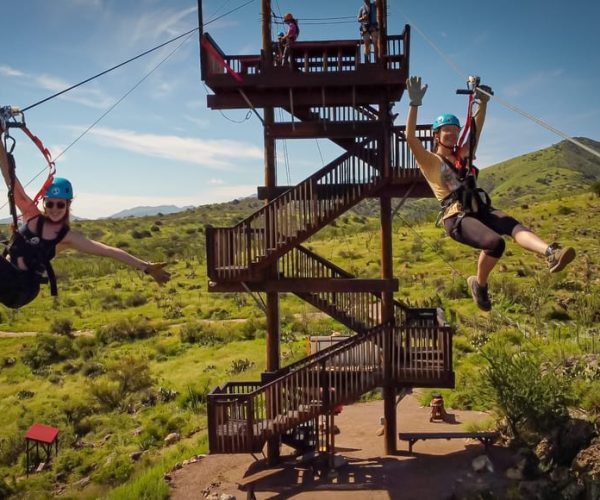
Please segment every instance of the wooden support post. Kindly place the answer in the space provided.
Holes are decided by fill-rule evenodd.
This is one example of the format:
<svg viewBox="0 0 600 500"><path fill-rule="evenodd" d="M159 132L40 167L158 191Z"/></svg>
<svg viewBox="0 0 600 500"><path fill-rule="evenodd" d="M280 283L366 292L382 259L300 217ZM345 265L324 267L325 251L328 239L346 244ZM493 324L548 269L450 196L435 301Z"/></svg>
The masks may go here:
<svg viewBox="0 0 600 500"><path fill-rule="evenodd" d="M394 329L392 328L387 332L384 344L384 384L383 388L384 404L384 414L385 446L386 454L390 455L396 453L396 395L393 366L394 358L392 354ZM381 233L381 278L393 278L392 207L390 196L381 196L380 201ZM379 168L386 180L392 177L391 159L392 135L392 126L389 109L389 101L385 95L380 99L378 118L381 124L381 134L379 138ZM393 291L382 292L381 317L383 323L392 323L394 318ZM378 0L378 13L381 17L383 7L383 0Z"/></svg>
<svg viewBox="0 0 600 500"><path fill-rule="evenodd" d="M384 405L385 454L391 455L396 453L396 394L393 376L393 358L392 353L394 331L392 327L386 334L384 345L384 383L383 387ZM391 277L393 273L392 242L392 219L391 200L388 196L380 198L381 220L382 259L382 277ZM394 315L393 292L382 292L382 322L392 322Z"/></svg>
<svg viewBox="0 0 600 500"><path fill-rule="evenodd" d="M387 0L376 0L377 14L377 20L379 28L379 48L378 52L382 58L387 55Z"/></svg>
<svg viewBox="0 0 600 500"><path fill-rule="evenodd" d="M280 369L280 356L279 348L280 341L279 294L275 292L267 292L267 312L266 316L267 326L267 357L266 368L269 373ZM264 109L264 153L265 175L265 186L276 187L275 141L270 134L270 128L274 123L274 108L269 107ZM265 67L272 67L271 17L271 0L262 0L262 25L263 59ZM280 454L280 448L279 437L268 440L267 448L267 459L270 464L278 462ZM266 239L266 244L268 248L276 245L275 221L269 219L268 214L265 221ZM277 263L267 272L271 276L277 276ZM268 409L272 406L267 401ZM267 417L272 418L272 414Z"/></svg>

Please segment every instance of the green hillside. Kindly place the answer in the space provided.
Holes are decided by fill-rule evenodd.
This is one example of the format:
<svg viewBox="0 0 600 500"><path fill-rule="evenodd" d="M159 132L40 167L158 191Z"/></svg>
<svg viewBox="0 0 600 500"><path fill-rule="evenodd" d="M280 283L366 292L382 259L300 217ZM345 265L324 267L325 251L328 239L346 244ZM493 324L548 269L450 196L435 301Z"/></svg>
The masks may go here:
<svg viewBox="0 0 600 500"><path fill-rule="evenodd" d="M176 214L121 220L79 221L75 226L91 237L125 249L149 260L167 260L174 279L161 288L146 276L111 261L70 253L58 256L55 267L59 277L59 298L53 299L45 288L37 300L17 312L0 307L0 400L0 479L0 498L12 494L19 498L49 498L61 495L71 498L167 498L169 488L161 477L179 461L206 450L206 392L227 380L258 380L265 365L265 324L263 312L248 294L208 294L207 289L204 225L231 226L261 206L263 202L250 198L200 207ZM454 349L457 389L443 392L448 406L496 410L502 416L503 400L490 390L488 356L506 360L513 351L530 364L521 377L502 378L515 387L526 387L531 401L527 422L545 422L535 411L545 410L544 400L577 407L591 420L600 415L600 198L585 187L600 176L597 161L580 160L564 143L490 168L483 178L493 177L499 196L529 182L537 194L510 211L546 239L575 246L579 256L567 271L550 276L542 259L510 244L490 283L494 309L489 315L479 312L468 294L465 280L475 269L477 252L454 242L430 222L416 222L436 215L421 201L419 218L402 211L395 219L394 268L401 285L396 297L412 305L442 306L455 329ZM317 233L306 245L346 270L362 277L379 277L380 269L379 221L366 202ZM346 330L292 295L282 295L282 355L284 364L305 357L307 336ZM24 433L32 422L41 422L61 428L61 450L50 470L24 478ZM164 438L175 431L181 440L169 446ZM537 181L543 171L548 184ZM558 377L556 384L548 382L549 375ZM143 451L138 461L130 456Z"/></svg>
<svg viewBox="0 0 600 500"><path fill-rule="evenodd" d="M549 200L557 196L565 196L587 191L593 182L600 180L600 158L565 140L550 147L514 158L482 169L479 176L479 185L488 191L492 197L495 206L502 209L509 209L513 203L528 203L538 200ZM415 221L435 220L440 205L435 199L424 199L422 200L408 200L398 213L403 219ZM357 214L376 217L379 212L378 202L374 200L362 204L354 210ZM585 138L575 138L580 142L596 151L600 152L600 142Z"/></svg>
<svg viewBox="0 0 600 500"><path fill-rule="evenodd" d="M500 205L514 201L531 202L537 200L551 199L557 195L564 196L581 192L589 187L592 183L600 178L600 159L570 142L565 140L550 147L520 156L484 169L480 173L479 184L491 194L496 204ZM600 143L586 138L576 138L582 143L595 150L600 152Z"/></svg>

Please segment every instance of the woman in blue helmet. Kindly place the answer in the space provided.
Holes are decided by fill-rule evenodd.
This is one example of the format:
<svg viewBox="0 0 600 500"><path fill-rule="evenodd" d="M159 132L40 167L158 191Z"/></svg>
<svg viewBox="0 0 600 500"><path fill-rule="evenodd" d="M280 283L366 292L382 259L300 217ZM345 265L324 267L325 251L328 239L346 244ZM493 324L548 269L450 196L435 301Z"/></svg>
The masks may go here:
<svg viewBox="0 0 600 500"><path fill-rule="evenodd" d="M11 181L8 158L3 142L0 140L0 169L8 187L12 185L15 204L21 213L24 223L15 233L5 255L0 257L0 303L12 308L19 308L35 299L39 292L40 283L49 282L52 294L56 296L56 285L51 263L56 253L66 249L71 249L90 254L112 258L147 273L160 284L166 283L171 275L164 269L165 263L152 263L144 261L120 249L87 238L80 233L70 229L70 208L73 197L71 182L63 178L55 178L44 194L42 212L26 193L21 183L15 178Z"/></svg>
<svg viewBox="0 0 600 500"><path fill-rule="evenodd" d="M474 116L474 138L459 149L458 144L461 127L457 117L446 113L438 117L433 124L434 142L433 151L427 151L416 134L417 112L428 86L422 84L420 77L412 77L407 80L407 90L410 101L406 127L407 142L424 176L436 197L442 204L442 220L445 231L453 240L481 250L478 261L477 275L467 278L469 289L477 306L484 311L489 311L492 305L488 293L488 277L505 250L504 236L511 236L521 247L545 256L550 272L559 272L575 258L575 250L570 247L562 248L556 243L549 245L514 218L492 207L488 195L476 186L476 170L469 159L475 157L475 151L484 122L490 92L482 92L479 87L475 87L475 96L479 106Z"/></svg>

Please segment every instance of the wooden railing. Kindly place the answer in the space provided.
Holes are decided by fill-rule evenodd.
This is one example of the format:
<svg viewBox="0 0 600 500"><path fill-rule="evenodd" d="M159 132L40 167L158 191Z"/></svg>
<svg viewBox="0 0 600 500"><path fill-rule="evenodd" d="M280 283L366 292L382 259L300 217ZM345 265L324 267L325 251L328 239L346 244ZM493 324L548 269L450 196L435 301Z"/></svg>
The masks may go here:
<svg viewBox="0 0 600 500"><path fill-rule="evenodd" d="M392 175L396 178L419 178L419 168L413 155L407 144L405 134L405 126L397 126L392 129L392 146L391 155ZM421 141L426 150L431 150L433 145L433 134L430 125L418 125L416 129L416 135Z"/></svg>
<svg viewBox="0 0 600 500"><path fill-rule="evenodd" d="M381 324L381 299L379 294L371 292L314 292L310 293L296 293L297 296L326 313L353 331L362 333ZM300 245L299 245L278 260L279 276L286 278L310 278L351 279L357 277ZM405 312L408 308L399 301L395 301L396 323L401 324L405 322L406 318Z"/></svg>
<svg viewBox="0 0 600 500"><path fill-rule="evenodd" d="M290 62L293 67L303 73L324 73L356 71L361 61L361 40L355 39L347 40L332 40L298 41L291 46L290 55ZM201 40L201 55L202 79L210 82L210 77L227 74L228 70L223 64L223 60L230 69L241 75L259 75L265 72L265 59L262 54L242 55L226 55L208 33L203 33ZM407 25L402 34L389 36L387 40L387 50L384 58L387 69L393 71L404 71L408 76L408 61L410 30ZM276 44L274 44L273 64L276 64Z"/></svg>
<svg viewBox="0 0 600 500"><path fill-rule="evenodd" d="M398 386L418 384L428 386L448 386L453 384L451 349L451 327L438 325L426 327L386 324L338 343L278 372L278 378L262 386L257 382L228 384L211 392L208 399L209 443L210 453L259 452L268 438L276 436L322 414L328 414L336 405L354 403L362 394L384 384L384 362L383 347L388 338L393 383Z"/></svg>
<svg viewBox="0 0 600 500"><path fill-rule="evenodd" d="M376 167L377 141L369 139L356 145L353 150L343 155L278 197L243 221L231 228L206 228L208 277L214 281L251 280L251 267L266 266L333 220L380 187L384 183Z"/></svg>

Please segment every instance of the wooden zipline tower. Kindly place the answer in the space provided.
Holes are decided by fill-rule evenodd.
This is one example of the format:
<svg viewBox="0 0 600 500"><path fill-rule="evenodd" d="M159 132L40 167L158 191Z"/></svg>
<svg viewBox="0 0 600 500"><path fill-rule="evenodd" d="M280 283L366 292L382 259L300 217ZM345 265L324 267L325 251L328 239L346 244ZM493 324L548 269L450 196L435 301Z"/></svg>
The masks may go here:
<svg viewBox="0 0 600 500"><path fill-rule="evenodd" d="M332 418L336 405L354 403L364 393L378 387L384 388L385 454L396 452L396 392L405 387L453 387L452 352L452 331L437 309L412 309L393 299L393 292L398 290L398 279L394 279L392 255L392 197L432 197L405 142L404 127L393 126L392 105L401 99L409 72L410 26L401 35L387 35L387 0L376 0L380 30L380 60L363 64L360 40L297 41L291 50L289 64L275 64L270 0L262 0L262 52L257 55L226 55L207 32L200 33L202 79L213 92L207 99L210 109L252 109L261 115L264 128L265 186L257 188L259 199L265 200L265 206L232 228L207 227L206 237L209 290L213 292L262 292L266 294L267 344L267 370L260 381L230 383L211 391L208 407L210 453L260 452L267 442L269 460L276 461L281 441L298 449L333 452ZM357 278L302 245L304 241L366 198L379 199L381 230L381 279ZM286 367L280 367L279 294L291 292L356 332L355 336ZM276 140L327 138L345 150L343 154L294 187L276 185ZM432 136L430 126L418 126L418 133L426 146L431 146ZM275 108L283 110L288 118L275 121ZM202 27L202 0L198 0L200 23Z"/></svg>

